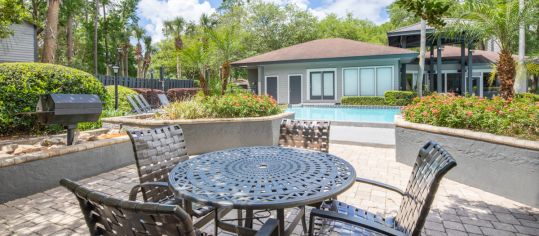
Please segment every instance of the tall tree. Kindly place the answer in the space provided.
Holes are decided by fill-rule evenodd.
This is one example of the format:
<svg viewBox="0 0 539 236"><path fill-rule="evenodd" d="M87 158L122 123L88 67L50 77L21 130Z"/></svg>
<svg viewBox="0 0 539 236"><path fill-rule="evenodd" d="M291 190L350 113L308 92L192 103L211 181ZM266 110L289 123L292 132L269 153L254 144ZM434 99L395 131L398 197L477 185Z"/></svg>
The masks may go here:
<svg viewBox="0 0 539 236"><path fill-rule="evenodd" d="M133 35L137 41L137 43L135 47L135 60L137 67L137 78L143 78L143 70L144 58L142 50L141 40L143 40L144 36L144 30L138 26L133 27Z"/></svg>
<svg viewBox="0 0 539 236"><path fill-rule="evenodd" d="M535 20L539 12L536 6L528 4L524 5L524 10L519 11L519 0L483 0L479 1L466 1L459 9L461 20L448 24L443 33L457 37L464 37L470 40L486 40L494 38L501 50L499 54L499 59L496 66L498 79L500 80L500 96L507 100L514 96L514 86L516 71L513 54L518 46L518 40L519 30L522 24L526 24Z"/></svg>
<svg viewBox="0 0 539 236"><path fill-rule="evenodd" d="M99 0L94 0L95 7L94 10L94 16L93 41L93 47L94 65L94 75L97 76L98 74L98 30L99 10Z"/></svg>
<svg viewBox="0 0 539 236"><path fill-rule="evenodd" d="M143 78L146 78L148 70L151 64L152 60L152 55L155 51L155 49L152 44L152 37L150 36L145 36L143 40L145 49L143 65Z"/></svg>
<svg viewBox="0 0 539 236"><path fill-rule="evenodd" d="M200 83L200 87L201 87L205 95L209 95L208 85L207 80L207 73L209 68L210 60L210 55L208 49L207 51L207 46L204 45L205 43L199 40L194 40L182 51L182 55L189 64L195 68L198 79Z"/></svg>
<svg viewBox="0 0 539 236"><path fill-rule="evenodd" d="M519 29L519 43L518 48L519 46L518 54L519 58L518 59L518 64L514 87L516 93L522 93L527 92L527 77L525 61L525 26L526 26L524 21L521 21ZM524 10L525 4L524 0L519 0L519 11L521 15L523 10Z"/></svg>
<svg viewBox="0 0 539 236"><path fill-rule="evenodd" d="M186 22L182 17L178 17L170 21L165 21L164 24L164 31L165 35L169 36L174 38L175 46L177 55L176 56L176 63L177 79L181 79L182 76L181 71L181 62L180 53L184 46L183 43L182 36L186 23Z"/></svg>
<svg viewBox="0 0 539 236"><path fill-rule="evenodd" d="M29 19L29 15L24 8L24 6L20 0L0 0L0 39L5 38L9 36L13 33L9 26L15 23L20 23L25 20Z"/></svg>
<svg viewBox="0 0 539 236"><path fill-rule="evenodd" d="M396 3L401 7L407 10L413 14L417 17L421 18L421 30L419 66L417 87L419 96L423 95L423 76L425 69L426 39L426 27L427 21L430 26L439 28L445 25L445 23L443 20L444 14L446 14L450 7L450 2L446 0L397 0Z"/></svg>
<svg viewBox="0 0 539 236"><path fill-rule="evenodd" d="M45 35L43 47L42 58L42 62L47 63L55 63L56 59L56 55L58 30L60 3L61 0L48 0L48 6L47 15L45 27Z"/></svg>
<svg viewBox="0 0 539 236"><path fill-rule="evenodd" d="M220 71L221 81L221 94L224 95L225 94L230 77L231 67L230 65L231 61L240 49L241 43L238 39L238 27L235 23L231 25L224 25L216 29L211 29L207 30L213 44L217 49L218 54L217 58L221 63Z"/></svg>

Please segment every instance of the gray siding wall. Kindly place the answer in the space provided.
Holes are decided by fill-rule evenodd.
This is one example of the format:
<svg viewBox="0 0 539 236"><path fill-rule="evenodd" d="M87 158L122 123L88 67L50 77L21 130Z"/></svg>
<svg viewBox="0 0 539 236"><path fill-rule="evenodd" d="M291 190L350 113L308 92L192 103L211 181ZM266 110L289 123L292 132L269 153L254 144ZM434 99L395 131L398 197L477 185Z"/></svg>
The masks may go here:
<svg viewBox="0 0 539 236"><path fill-rule="evenodd" d="M9 27L15 32L11 37L0 39L0 62L35 62L35 47L34 26L30 24L26 23L20 24L15 24Z"/></svg>
<svg viewBox="0 0 539 236"><path fill-rule="evenodd" d="M264 77L260 78L262 82L260 92L265 93L265 77L272 76L278 76L278 103L288 103L289 95L289 75L302 75L302 97L303 103L335 103L339 102L343 94L343 85L342 72L343 68L354 67L388 66L393 66L393 89L399 89L399 60L395 58L393 59L372 59L358 60L336 61L326 61L302 63L291 63L281 64L263 65L264 70L263 73ZM335 82L336 90L336 100L309 100L307 96L308 86L308 77L307 70L320 69L322 68L327 69L336 70L336 78Z"/></svg>

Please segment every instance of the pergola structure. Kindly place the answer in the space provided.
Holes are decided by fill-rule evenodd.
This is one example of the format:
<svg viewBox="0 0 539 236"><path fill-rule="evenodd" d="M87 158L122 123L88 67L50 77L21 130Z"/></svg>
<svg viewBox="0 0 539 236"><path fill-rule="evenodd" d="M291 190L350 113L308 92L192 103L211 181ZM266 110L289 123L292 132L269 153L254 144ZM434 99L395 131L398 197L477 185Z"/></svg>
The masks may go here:
<svg viewBox="0 0 539 236"><path fill-rule="evenodd" d="M472 78L473 70L473 52L472 50L474 43L463 38L447 37L440 35L435 35L436 28L427 25L426 33L427 35L426 45L430 50L430 59L426 60L428 80L432 91L435 90L440 93L444 91L444 86L442 76L442 51L443 45L460 45L461 53L460 59L455 62L460 64L459 70L460 76L460 90L462 95L469 93L473 93L472 79L467 79L465 77ZM420 42L421 36L420 31L421 23L416 23L416 24L404 27L387 33L389 46L404 48L413 48L420 47ZM401 89L406 89L406 64L401 64ZM437 51L435 59L434 49L436 48ZM436 63L436 70L433 68ZM467 57L466 54L466 50L468 50Z"/></svg>

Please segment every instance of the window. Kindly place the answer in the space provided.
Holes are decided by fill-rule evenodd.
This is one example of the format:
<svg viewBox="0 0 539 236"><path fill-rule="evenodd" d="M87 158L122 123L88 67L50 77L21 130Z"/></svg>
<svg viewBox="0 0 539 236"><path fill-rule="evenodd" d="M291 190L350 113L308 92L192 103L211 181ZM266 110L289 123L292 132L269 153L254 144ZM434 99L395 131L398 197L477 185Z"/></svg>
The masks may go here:
<svg viewBox="0 0 539 236"><path fill-rule="evenodd" d="M361 96L375 96L375 70L372 68L363 68L361 69L360 70L360 80Z"/></svg>
<svg viewBox="0 0 539 236"><path fill-rule="evenodd" d="M376 95L379 96L383 96L385 92L385 91L392 90L393 86L392 81L392 75L393 71L391 67L381 67L376 69Z"/></svg>
<svg viewBox="0 0 539 236"><path fill-rule="evenodd" d="M344 96L358 96L359 94L359 76L358 69L344 69L343 73L344 77Z"/></svg>
<svg viewBox="0 0 539 236"><path fill-rule="evenodd" d="M310 86L309 91L310 89L310 100L331 100L335 99L335 71L327 71L323 70L321 71L313 71L309 73L310 78L309 82Z"/></svg>

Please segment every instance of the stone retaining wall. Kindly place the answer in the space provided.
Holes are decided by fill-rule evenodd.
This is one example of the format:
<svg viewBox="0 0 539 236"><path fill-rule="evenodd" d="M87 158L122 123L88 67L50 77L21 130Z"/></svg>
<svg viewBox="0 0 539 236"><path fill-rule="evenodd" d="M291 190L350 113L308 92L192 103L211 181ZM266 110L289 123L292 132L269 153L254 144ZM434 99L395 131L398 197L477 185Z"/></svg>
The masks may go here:
<svg viewBox="0 0 539 236"><path fill-rule="evenodd" d="M518 201L534 207L539 207L539 142L494 135L466 130L446 128L408 122L399 117L396 122L396 155L397 161L412 166L417 156L419 148L425 143L430 140L438 142L456 159L458 166L448 173L447 177L456 181Z"/></svg>
<svg viewBox="0 0 539 236"><path fill-rule="evenodd" d="M152 115L106 118L102 122L109 124L120 125L126 129L137 128L146 128L159 127L178 124L182 127L185 137L187 150L190 155L194 155L214 151L237 147L252 146L269 146L278 144L279 128L282 119L294 119L294 113L283 113L281 114L264 117L240 118L197 119L191 120L163 120L151 119Z"/></svg>
<svg viewBox="0 0 539 236"><path fill-rule="evenodd" d="M83 143L70 146L61 147L56 149L16 156L10 158L2 159L0 163L0 203L29 195L49 189L57 186L61 178L69 178L73 180L77 180L85 178L126 166L134 163L134 156L132 146L127 136L120 137Z"/></svg>

